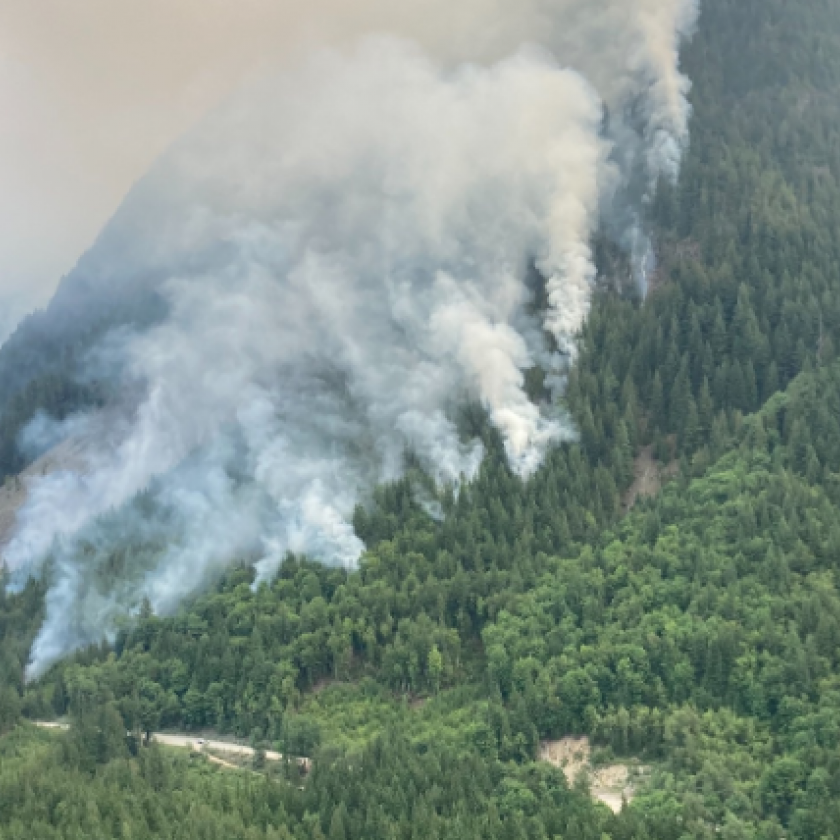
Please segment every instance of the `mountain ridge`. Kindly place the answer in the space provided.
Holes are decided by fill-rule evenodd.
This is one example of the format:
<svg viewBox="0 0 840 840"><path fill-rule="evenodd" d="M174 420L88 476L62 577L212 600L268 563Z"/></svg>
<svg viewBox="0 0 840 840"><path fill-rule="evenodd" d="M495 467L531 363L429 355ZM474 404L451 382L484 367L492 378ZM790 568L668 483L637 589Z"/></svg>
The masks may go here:
<svg viewBox="0 0 840 840"><path fill-rule="evenodd" d="M98 830L116 837L117 816L142 838L163 831L222 836L384 840L399 837L611 838L615 840L820 840L837 836L840 783L840 361L840 255L835 234L840 227L840 114L820 104L840 89L840 6L827 0L708 0L683 62L694 83L692 141L678 186L661 183L650 210L664 276L645 301L603 288L582 331L563 403L579 429L579 439L553 448L528 482L511 470L498 432L477 420L486 457L474 481L455 493L418 494L431 485L419 469L377 488L352 521L367 547L357 570L329 569L302 556L288 557L273 581L256 585L249 557L173 615L155 615L147 602L109 643L82 650L25 687L22 674L43 614L46 585L32 580L22 592L0 598L0 733L19 720L70 713L75 729L55 752L24 728L0 739L11 769L0 769L0 838L29 817L71 839ZM217 775L126 744L125 730L164 725L228 730L284 752L316 756L312 780L287 776L244 783L234 796ZM596 766L630 758L652 768L632 803L614 816L538 759L541 740L587 735ZM656 496L622 509L639 451L680 469ZM59 790L78 813L62 822L19 793L21 777L36 786L46 797ZM164 780L182 777L186 801L205 804L186 817ZM116 553L100 571L104 588L126 558ZM133 804L159 798L160 812ZM92 796L97 814L80 806Z"/></svg>

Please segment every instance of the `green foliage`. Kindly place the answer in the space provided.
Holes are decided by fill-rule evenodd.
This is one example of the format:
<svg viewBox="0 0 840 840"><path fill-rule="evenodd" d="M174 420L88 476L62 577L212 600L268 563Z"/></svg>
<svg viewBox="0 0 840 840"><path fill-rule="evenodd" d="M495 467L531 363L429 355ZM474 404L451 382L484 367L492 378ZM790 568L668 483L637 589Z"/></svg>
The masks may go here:
<svg viewBox="0 0 840 840"><path fill-rule="evenodd" d="M660 265L645 306L608 295L599 302L584 332L582 357L571 382L570 401L586 405L581 428L584 436L625 414L630 434L636 420L642 440L653 442L660 435L675 435L679 453L692 454L714 443L711 424L720 415L732 426L738 414L752 413L807 365L828 362L835 356L840 338L840 169L837 134L840 123L840 7L828 0L809 0L794 4L779 0L704 0L698 33L683 54L683 67L692 80L692 139L678 188L662 183L651 213ZM602 393L612 382L613 400Z"/></svg>
<svg viewBox="0 0 840 840"><path fill-rule="evenodd" d="M540 739L587 733L619 755L637 755L659 767L647 792L632 808L653 818L665 804L697 838L710 825L784 826L794 838L817 838L840 819L835 793L840 789L840 752L833 736L840 731L840 596L837 561L840 556L840 502L831 478L840 466L840 412L832 410L840 390L840 364L807 371L760 413L744 421L728 453L699 478L682 477L588 544L571 543L560 556L522 550L491 565L476 564L455 524L469 522L485 488L505 485L483 479L457 502L445 524L433 525L406 506L391 539L378 543L355 574L290 559L276 583L253 592L247 568L234 573L218 589L170 620L147 613L119 642L116 656L88 656L57 668L33 694L65 698L68 708L119 708L128 720L142 699L164 726L212 726L268 738L287 753L319 756L321 743L362 747L395 725L418 747L530 764ZM437 649L447 686L466 685L441 691L428 667ZM329 684L340 667L358 687ZM802 453L811 450L821 466L815 473ZM423 546L425 554L399 548Z"/></svg>
<svg viewBox="0 0 840 840"><path fill-rule="evenodd" d="M20 729L0 741L0 840L75 840L79 838L159 838L217 840L311 840L315 838L350 840L428 840L436 838L475 840L526 838L541 840L562 836L596 840L606 835L642 840L646 835L637 831L630 820L617 818L582 793L568 789L561 773L550 768L516 768L482 760L478 755L458 756L433 747L421 752L392 732L358 753L325 755L304 781L293 765L274 777L214 769L202 759L192 760L154 745L141 751L137 758L113 757L84 777L61 756L65 738Z"/></svg>
<svg viewBox="0 0 840 840"><path fill-rule="evenodd" d="M5 573L0 565L0 735L12 728L24 709L31 715L37 714L37 709L31 704L24 707L22 699L25 670L30 648L43 617L45 585L31 579L23 590L15 594L7 592Z"/></svg>
<svg viewBox="0 0 840 840"><path fill-rule="evenodd" d="M705 0L699 32L683 58L694 83L692 141L679 185L661 184L649 213L661 264L647 300L602 290L583 333L564 404L579 429L579 442L556 448L528 483L510 473L500 441L472 409L463 422L483 437L488 456L477 480L459 494L440 491L441 522L431 520L416 499L438 492L414 469L357 510L353 524L370 549L356 572L332 569L290 556L274 583L252 590L253 574L245 564L175 616L154 616L147 604L117 640L60 664L22 698L27 715L72 714L75 724L50 771L50 743L17 730L0 742L0 838L21 836L27 818L44 836L359 837L544 837L679 840L825 840L840 835L840 345L840 5L830 0ZM215 729L316 759L307 784L226 778L141 747L144 734L160 728ZM588 733L605 752L649 761L653 773L633 805L615 819L535 760L540 739ZM0 686L0 733L19 717L21 676L44 590L35 585L0 602ZM641 500L622 520L639 448L647 447L677 475L655 500ZM598 262L609 280L627 271L621 256L599 239ZM545 399L543 375L535 369L526 377L529 394ZM40 402L23 398L25 419Z"/></svg>

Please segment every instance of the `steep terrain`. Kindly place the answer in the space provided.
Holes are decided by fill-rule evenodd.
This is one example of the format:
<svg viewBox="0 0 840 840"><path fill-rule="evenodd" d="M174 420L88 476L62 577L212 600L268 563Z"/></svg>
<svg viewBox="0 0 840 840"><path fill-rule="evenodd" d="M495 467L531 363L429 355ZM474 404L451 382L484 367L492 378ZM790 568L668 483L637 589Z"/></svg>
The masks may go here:
<svg viewBox="0 0 840 840"><path fill-rule="evenodd" d="M26 826L43 826L43 836L139 836L391 838L395 837L613 838L617 840L821 840L840 836L840 372L840 110L840 6L830 0L706 0L698 31L683 59L694 85L692 143L678 187L661 184L651 212L659 259L655 288L644 303L607 290L600 294L582 335L565 401L580 431L580 441L555 448L527 483L510 470L500 435L477 420L488 456L471 486L440 498L441 515L430 519L414 473L377 491L372 503L356 510L354 525L369 548L355 572L290 557L274 582L256 587L249 558L173 617L155 616L147 603L110 646L95 647L59 664L25 691L21 681L29 646L41 620L42 586L0 600L0 697L0 731L9 730L20 713L35 719L70 714L76 725L61 749L23 728L0 740L0 838L23 837ZM233 782L150 749L131 757L124 732L162 728L228 731L286 753L316 757L312 778ZM540 758L541 743L587 736L592 767L645 766L629 807L614 815ZM662 488L637 483L653 471L676 473ZM180 797L169 792L173 772L183 779Z"/></svg>

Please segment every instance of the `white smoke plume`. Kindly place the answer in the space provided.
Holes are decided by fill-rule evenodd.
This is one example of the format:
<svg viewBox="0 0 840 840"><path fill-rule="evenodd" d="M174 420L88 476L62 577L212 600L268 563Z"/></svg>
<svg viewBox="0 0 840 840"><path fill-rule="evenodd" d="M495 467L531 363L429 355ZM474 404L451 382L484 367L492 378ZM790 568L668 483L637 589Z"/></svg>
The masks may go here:
<svg viewBox="0 0 840 840"><path fill-rule="evenodd" d="M459 438L452 412L464 400L480 400L503 437L511 466L525 478L537 469L547 448L568 433L561 419L531 403L524 391L524 372L536 364L557 367L545 334L568 355L587 312L594 276L589 239L632 181L674 177L687 135L686 83L678 71L677 44L692 22L692 5L675 0L549 0L527 4L495 43L517 48L499 61L458 65L435 58L405 39L368 37L350 51L318 50L295 71L269 75L238 93L173 148L137 189L112 225L132 245L115 251L105 236L88 258L87 268L110 283L147 276L162 289L170 308L165 320L141 333L111 335L96 357L108 356L125 383L123 401L76 422L85 466L45 477L34 485L3 559L19 577L36 572L48 557L53 565L46 621L32 652L31 677L69 651L109 634L147 596L157 611L169 612L236 558L253 558L260 580L271 579L288 550L352 568L364 549L349 521L354 505L377 483L400 476L408 449L439 482L456 483L475 474L482 456L480 443ZM548 310L537 321L524 279L534 262L547 280Z"/></svg>

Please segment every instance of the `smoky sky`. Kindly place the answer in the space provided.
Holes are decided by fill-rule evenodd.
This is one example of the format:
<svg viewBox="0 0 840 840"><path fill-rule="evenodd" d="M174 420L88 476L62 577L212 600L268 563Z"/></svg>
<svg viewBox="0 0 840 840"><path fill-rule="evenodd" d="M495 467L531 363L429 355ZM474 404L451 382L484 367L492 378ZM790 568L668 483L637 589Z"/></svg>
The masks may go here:
<svg viewBox="0 0 840 840"><path fill-rule="evenodd" d="M41 0L35 3L0 0L0 331L6 318L46 301L62 275L70 270L133 184L165 147L266 57L281 58L293 52L304 22L303 3L277 2L263 4L130 0L116 3L105 0Z"/></svg>
<svg viewBox="0 0 840 840"><path fill-rule="evenodd" d="M383 31L409 36L448 60L497 59L540 31L563 26L549 2L510 3L499 0L410 0L398 3L383 0L45 0L0 0L0 337L6 320L45 302L62 275L70 270L137 178L170 143L245 78L267 64L288 63L319 42L346 43L363 33ZM653 31L662 15L690 15L689 4L648 2L640 4ZM593 37L611 38L616 25L606 4L592 4ZM645 36L666 63L674 42L655 44ZM568 31L579 32L579 10L568 12ZM674 31L676 27L666 20L660 31Z"/></svg>
<svg viewBox="0 0 840 840"><path fill-rule="evenodd" d="M86 25L59 3L47 38L36 14L19 12L14 24L40 44L74 120L86 132L98 108L108 128L98 141L127 149L109 185L130 181L147 157L156 160L110 222L122 245L102 237L86 260L106 283L153 282L168 304L168 316L148 329L110 334L91 355L119 370L123 394L106 407L56 425L41 416L24 434L27 445L71 439L76 463L34 481L4 558L19 580L51 564L47 619L33 649L31 676L64 654L111 632L147 596L157 611L170 612L213 579L235 558L254 557L259 580L270 580L288 550L352 568L365 550L350 524L353 507L378 483L400 477L409 450L437 484L457 485L475 475L483 455L480 442L462 438L454 418L456 405L478 401L500 433L512 469L528 481L551 446L575 434L556 406L534 404L525 393L525 373L539 364L558 388L587 313L595 278L590 242L602 222L631 253L644 241L643 207L659 177L675 178L688 137L687 80L679 73L678 44L690 31L697 7L687 0L486 0L340 4L214 3L124 5L83 2ZM536 312L525 277L535 264L546 281L546 308ZM98 143L74 138L93 157Z"/></svg>

